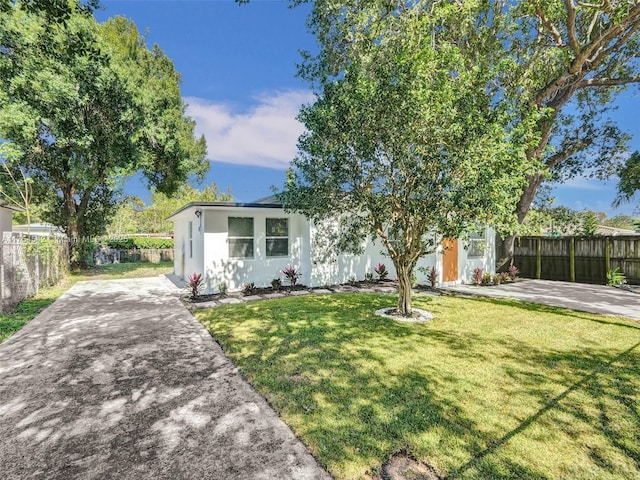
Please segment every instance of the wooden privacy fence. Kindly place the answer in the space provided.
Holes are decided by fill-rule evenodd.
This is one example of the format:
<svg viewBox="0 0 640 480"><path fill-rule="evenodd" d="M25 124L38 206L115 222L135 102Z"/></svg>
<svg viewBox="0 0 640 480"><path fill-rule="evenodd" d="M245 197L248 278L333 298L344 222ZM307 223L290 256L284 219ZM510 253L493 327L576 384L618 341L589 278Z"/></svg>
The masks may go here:
<svg viewBox="0 0 640 480"><path fill-rule="evenodd" d="M608 271L617 267L625 275L629 283L640 283L640 236L598 236L536 237L520 237L516 239L514 254L514 262L523 277L597 284L606 284Z"/></svg>

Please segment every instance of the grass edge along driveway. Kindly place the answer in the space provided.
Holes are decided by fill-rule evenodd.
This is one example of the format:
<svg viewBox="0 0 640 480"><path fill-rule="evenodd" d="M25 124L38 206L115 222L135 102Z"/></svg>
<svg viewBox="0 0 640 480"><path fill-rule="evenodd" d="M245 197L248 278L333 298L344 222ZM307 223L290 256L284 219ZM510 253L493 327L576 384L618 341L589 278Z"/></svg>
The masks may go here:
<svg viewBox="0 0 640 480"><path fill-rule="evenodd" d="M173 262L161 262L156 264L148 263L128 263L108 265L97 267L92 267L82 270L71 272L66 275L55 285L40 290L37 294L25 299L19 303L11 313L0 313L0 344L9 338L18 331L41 311L51 304L67 290L77 282L85 280L133 278L140 278L159 275L165 273L170 273L173 269Z"/></svg>
<svg viewBox="0 0 640 480"><path fill-rule="evenodd" d="M582 479L628 479L640 477L640 322L509 300L473 299L417 296L414 306L434 312L435 320L424 324L400 323L372 315L376 309L394 305L394 296L361 293L325 296L318 295L224 306L195 313L249 380L337 479L367 478L378 473L381 465L395 452L405 448L420 461L431 464L445 478Z"/></svg>

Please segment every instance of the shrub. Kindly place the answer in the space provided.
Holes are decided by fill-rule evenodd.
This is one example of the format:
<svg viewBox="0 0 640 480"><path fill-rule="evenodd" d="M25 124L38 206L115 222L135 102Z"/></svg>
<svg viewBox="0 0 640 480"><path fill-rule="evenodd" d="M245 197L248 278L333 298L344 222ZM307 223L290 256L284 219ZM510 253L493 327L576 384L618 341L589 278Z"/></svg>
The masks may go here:
<svg viewBox="0 0 640 480"><path fill-rule="evenodd" d="M481 284L485 286L490 285L492 282L492 277L491 273L487 272L488 273L484 273L482 276Z"/></svg>
<svg viewBox="0 0 640 480"><path fill-rule="evenodd" d="M472 283L477 286L481 285L482 284L483 276L483 269L479 267L475 267L473 271L472 278Z"/></svg>
<svg viewBox="0 0 640 480"><path fill-rule="evenodd" d="M200 274L193 272L188 278L188 286L191 290L191 298L196 298L201 290L203 283L203 278L202 274Z"/></svg>
<svg viewBox="0 0 640 480"><path fill-rule="evenodd" d="M432 266L430 270L428 271L427 278L430 283L431 288L436 288L439 275L438 269L437 271L435 267L436 266Z"/></svg>
<svg viewBox="0 0 640 480"><path fill-rule="evenodd" d="M613 268L615 269L610 269L607 273L607 285L612 286L620 285L626 283L626 279L625 275L621 272L619 267Z"/></svg>
<svg viewBox="0 0 640 480"><path fill-rule="evenodd" d="M509 278L513 281L517 278L518 274L520 273L518 268L514 265L511 265L508 270L508 274Z"/></svg>
<svg viewBox="0 0 640 480"><path fill-rule="evenodd" d="M242 292L244 295L248 295L252 294L256 287L254 282L249 282L251 283L246 283L243 285Z"/></svg>
<svg viewBox="0 0 640 480"><path fill-rule="evenodd" d="M374 276L373 273L369 272L368 272L366 273L365 274L365 281L368 282L372 282L374 280Z"/></svg>
<svg viewBox="0 0 640 480"><path fill-rule="evenodd" d="M220 294L224 296L225 295L226 295L228 288L227 284L225 282L221 282L223 283L218 284L218 289Z"/></svg>
<svg viewBox="0 0 640 480"><path fill-rule="evenodd" d="M114 238L106 239L103 243L113 249L123 250L146 249L168 249L173 248L174 244L173 239L169 238L145 237L128 237L126 238Z"/></svg>
<svg viewBox="0 0 640 480"><path fill-rule="evenodd" d="M289 266L282 270L282 272L289 282L291 287L295 286L300 276L300 273L294 268L295 267Z"/></svg>
<svg viewBox="0 0 640 480"><path fill-rule="evenodd" d="M278 291L280 290L282 286L282 282L280 278L275 278L271 281L271 285L274 291Z"/></svg>
<svg viewBox="0 0 640 480"><path fill-rule="evenodd" d="M511 278L508 272L503 272L501 273L502 281L503 283L509 281Z"/></svg>
<svg viewBox="0 0 640 480"><path fill-rule="evenodd" d="M494 285L499 285L502 283L503 279L503 277L501 273L495 273L492 280Z"/></svg>
<svg viewBox="0 0 640 480"><path fill-rule="evenodd" d="M384 263L379 263L374 269L375 272L378 276L378 280L382 281L383 280L387 277L389 272L388 271Z"/></svg>

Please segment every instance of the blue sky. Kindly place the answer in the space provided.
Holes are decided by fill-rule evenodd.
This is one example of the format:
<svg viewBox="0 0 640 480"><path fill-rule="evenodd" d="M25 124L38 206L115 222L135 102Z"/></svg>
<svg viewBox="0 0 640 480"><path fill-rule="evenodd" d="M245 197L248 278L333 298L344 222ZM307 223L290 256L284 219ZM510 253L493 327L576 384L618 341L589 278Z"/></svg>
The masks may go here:
<svg viewBox="0 0 640 480"><path fill-rule="evenodd" d="M312 97L307 84L295 76L300 50L315 50L315 40L306 30L307 5L291 9L284 0L253 0L247 5L239 5L230 0L175 1L139 0L102 0L103 9L96 13L97 20L103 21L112 16L121 15L133 20L141 32L148 31L148 44L158 43L174 62L183 79L182 94L189 106L188 113L197 123L196 133L206 135L211 166L205 183L216 182L222 191L229 187L236 201L250 201L271 194L271 186L283 186L285 168L296 153L296 141L303 127L294 119L301 105L311 101ZM556 205L564 205L578 210L589 209L606 212L610 216L622 213L631 215L637 202L613 210L611 204L615 195L615 180L605 182L583 179L575 179L553 191ZM623 128L634 136L632 148L640 150L640 95L636 89L623 94L615 117ZM126 183L126 191L148 200L148 191L138 178Z"/></svg>

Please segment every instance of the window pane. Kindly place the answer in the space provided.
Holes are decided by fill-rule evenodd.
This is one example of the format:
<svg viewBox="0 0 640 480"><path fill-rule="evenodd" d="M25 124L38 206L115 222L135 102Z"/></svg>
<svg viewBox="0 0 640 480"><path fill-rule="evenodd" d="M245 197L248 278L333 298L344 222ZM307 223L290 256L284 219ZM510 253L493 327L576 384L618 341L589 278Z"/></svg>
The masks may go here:
<svg viewBox="0 0 640 480"><path fill-rule="evenodd" d="M289 255L288 248L288 238L272 238L266 240L266 255L270 257L276 256L280 256L285 257Z"/></svg>
<svg viewBox="0 0 640 480"><path fill-rule="evenodd" d="M485 241L482 239L470 239L469 244L468 257L483 257L485 252Z"/></svg>
<svg viewBox="0 0 640 480"><path fill-rule="evenodd" d="M253 258L254 254L253 249L253 239L237 239L229 238L229 257L234 258Z"/></svg>
<svg viewBox="0 0 640 480"><path fill-rule="evenodd" d="M288 237L288 218L266 218L266 237Z"/></svg>
<svg viewBox="0 0 640 480"><path fill-rule="evenodd" d="M253 219L252 217L228 217L228 233L229 237L254 237Z"/></svg>

